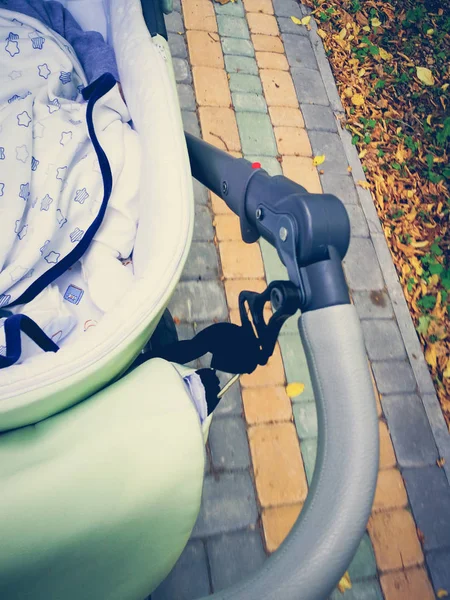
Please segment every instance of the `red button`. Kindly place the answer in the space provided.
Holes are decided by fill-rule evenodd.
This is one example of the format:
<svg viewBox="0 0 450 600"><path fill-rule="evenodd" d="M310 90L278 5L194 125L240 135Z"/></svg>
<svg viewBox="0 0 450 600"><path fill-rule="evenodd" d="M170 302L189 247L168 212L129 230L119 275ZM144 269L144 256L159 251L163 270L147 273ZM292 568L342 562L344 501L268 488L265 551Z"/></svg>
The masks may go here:
<svg viewBox="0 0 450 600"><path fill-rule="evenodd" d="M261 167L261 163L257 162L253 162L255 163L252 163L252 168L255 169L260 169Z"/></svg>

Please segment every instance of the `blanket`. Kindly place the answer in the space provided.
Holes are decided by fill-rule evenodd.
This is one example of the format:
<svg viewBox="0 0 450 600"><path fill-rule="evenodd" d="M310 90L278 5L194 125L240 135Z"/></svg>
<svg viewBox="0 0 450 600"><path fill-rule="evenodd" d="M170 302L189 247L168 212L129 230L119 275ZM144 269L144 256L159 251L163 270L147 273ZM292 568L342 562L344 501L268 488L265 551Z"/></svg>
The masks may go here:
<svg viewBox="0 0 450 600"><path fill-rule="evenodd" d="M137 223L137 200L139 175L138 142L128 123L130 116L112 75L104 75L87 87L83 70L71 46L56 33L31 17L0 9L0 170L0 308L19 306L32 301L81 258L88 273L87 284L96 289L101 311L106 309L118 299L130 283L130 271L122 268L119 259L128 257L132 250ZM105 297L105 272L114 273L115 280L110 282L107 301ZM111 196L113 181L120 193Z"/></svg>

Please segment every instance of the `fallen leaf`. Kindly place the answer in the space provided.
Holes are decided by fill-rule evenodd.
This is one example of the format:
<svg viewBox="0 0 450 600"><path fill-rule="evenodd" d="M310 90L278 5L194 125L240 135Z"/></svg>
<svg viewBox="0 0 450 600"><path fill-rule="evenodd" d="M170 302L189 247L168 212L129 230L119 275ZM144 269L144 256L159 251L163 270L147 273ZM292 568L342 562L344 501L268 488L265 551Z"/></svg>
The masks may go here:
<svg viewBox="0 0 450 600"><path fill-rule="evenodd" d="M433 28L429 28L431 29L428 29L426 33L428 34L426 35L432 35L434 33L434 29Z"/></svg>
<svg viewBox="0 0 450 600"><path fill-rule="evenodd" d="M358 157L361 159L365 157L367 153L367 149L363 149L359 154Z"/></svg>
<svg viewBox="0 0 450 600"><path fill-rule="evenodd" d="M376 27L380 27L382 25L380 20L377 18L372 18L371 21L372 26L376 28Z"/></svg>
<svg viewBox="0 0 450 600"><path fill-rule="evenodd" d="M311 20L311 16L309 14L301 19L301 24L305 26L309 24Z"/></svg>
<svg viewBox="0 0 450 600"><path fill-rule="evenodd" d="M382 48L379 48L379 53L380 57L384 60L391 60L393 57L393 55Z"/></svg>
<svg viewBox="0 0 450 600"><path fill-rule="evenodd" d="M339 591L343 594L344 594L346 590L352 589L352 585L348 571L346 571L342 578L340 580L337 586Z"/></svg>
<svg viewBox="0 0 450 600"><path fill-rule="evenodd" d="M444 598L449 596L449 594L446 589L441 588L437 590L437 596L439 599Z"/></svg>
<svg viewBox="0 0 450 600"><path fill-rule="evenodd" d="M318 30L317 28L317 33L322 39L326 39L327 37L327 33L323 30L319 28Z"/></svg>
<svg viewBox="0 0 450 600"><path fill-rule="evenodd" d="M303 24L302 23L301 19L298 18L294 16L292 16L290 17L294 24L299 25Z"/></svg>
<svg viewBox="0 0 450 600"><path fill-rule="evenodd" d="M354 94L351 99L353 105L357 106L361 106L363 105L365 101L363 95L361 94Z"/></svg>
<svg viewBox="0 0 450 600"><path fill-rule="evenodd" d="M339 32L339 38L342 40L344 40L347 34L347 30L348 29L344 28Z"/></svg>
<svg viewBox="0 0 450 600"><path fill-rule="evenodd" d="M425 352L425 358L427 362L432 368L436 368L437 362L437 357L435 344L429 344Z"/></svg>
<svg viewBox="0 0 450 600"><path fill-rule="evenodd" d="M450 357L449 360L448 359L447 364L445 369L443 372L443 377L447 379L449 379L450 377Z"/></svg>
<svg viewBox="0 0 450 600"><path fill-rule="evenodd" d="M420 66L416 67L416 73L419 80L426 85L430 86L434 85L435 81L434 77L432 73L429 68L423 67L418 67Z"/></svg>
<svg viewBox="0 0 450 600"><path fill-rule="evenodd" d="M286 392L289 398L293 398L300 395L304 392L305 387L304 383L294 382L289 384L286 387Z"/></svg>
<svg viewBox="0 0 450 600"><path fill-rule="evenodd" d="M446 83L442 85L441 88L444 92L445 91L448 89L449 85L449 83Z"/></svg>
<svg viewBox="0 0 450 600"><path fill-rule="evenodd" d="M430 126L431 126L432 115L428 115L426 119L427 124Z"/></svg>
<svg viewBox="0 0 450 600"><path fill-rule="evenodd" d="M358 77L362 77L366 72L366 69L362 68L361 68L358 73Z"/></svg>
<svg viewBox="0 0 450 600"><path fill-rule="evenodd" d="M363 27L363 30L367 32L370 32L371 30L370 26L367 25Z"/></svg>
<svg viewBox="0 0 450 600"><path fill-rule="evenodd" d="M370 186L369 182L363 180L359 180L355 183L357 183L357 185L365 189L370 189L371 186Z"/></svg>
<svg viewBox="0 0 450 600"><path fill-rule="evenodd" d="M313 158L313 164L314 166L318 166L322 164L325 160L325 155L318 155Z"/></svg>
<svg viewBox="0 0 450 600"><path fill-rule="evenodd" d="M437 459L436 463L439 468L442 468L445 464L446 463L445 458L441 457L438 459Z"/></svg>

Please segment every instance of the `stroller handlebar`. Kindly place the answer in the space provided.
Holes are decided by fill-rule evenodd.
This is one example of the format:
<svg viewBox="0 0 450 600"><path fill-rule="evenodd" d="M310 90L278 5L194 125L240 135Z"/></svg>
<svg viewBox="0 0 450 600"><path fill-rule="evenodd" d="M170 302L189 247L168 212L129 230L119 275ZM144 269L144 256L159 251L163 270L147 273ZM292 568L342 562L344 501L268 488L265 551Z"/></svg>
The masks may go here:
<svg viewBox="0 0 450 600"><path fill-rule="evenodd" d="M299 319L299 328L308 361L316 399L318 419L318 448L315 471L306 502L290 534L278 550L268 559L260 570L239 584L209 596L208 600L322 600L328 597L347 568L358 546L365 529L373 501L378 467L378 426L372 384L368 368L359 320L354 306L347 304L320 309L306 313Z"/></svg>

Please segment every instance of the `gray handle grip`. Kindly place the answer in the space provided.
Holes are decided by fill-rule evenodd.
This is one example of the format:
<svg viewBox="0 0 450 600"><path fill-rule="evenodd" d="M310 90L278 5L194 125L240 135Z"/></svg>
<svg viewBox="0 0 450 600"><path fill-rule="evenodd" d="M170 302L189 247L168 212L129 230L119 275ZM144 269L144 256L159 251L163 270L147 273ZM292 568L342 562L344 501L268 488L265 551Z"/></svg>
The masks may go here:
<svg viewBox="0 0 450 600"><path fill-rule="evenodd" d="M326 600L349 565L364 532L373 501L378 469L378 426L375 401L359 320L353 305L340 305L305 313L298 323L307 358L316 398L319 430L317 459L313 479L305 505L293 529L283 544L265 563L261 569L239 584L208 596L208 600Z"/></svg>

